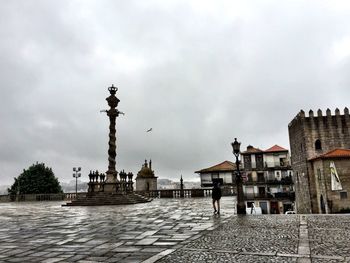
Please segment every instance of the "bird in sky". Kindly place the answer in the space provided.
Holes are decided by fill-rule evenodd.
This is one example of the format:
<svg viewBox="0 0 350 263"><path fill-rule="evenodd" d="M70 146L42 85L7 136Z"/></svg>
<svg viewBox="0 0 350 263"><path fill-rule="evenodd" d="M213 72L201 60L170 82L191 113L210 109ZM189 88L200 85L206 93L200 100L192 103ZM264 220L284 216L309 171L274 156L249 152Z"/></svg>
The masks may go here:
<svg viewBox="0 0 350 263"><path fill-rule="evenodd" d="M152 128L151 128L146 131L147 132L151 132L152 130Z"/></svg>

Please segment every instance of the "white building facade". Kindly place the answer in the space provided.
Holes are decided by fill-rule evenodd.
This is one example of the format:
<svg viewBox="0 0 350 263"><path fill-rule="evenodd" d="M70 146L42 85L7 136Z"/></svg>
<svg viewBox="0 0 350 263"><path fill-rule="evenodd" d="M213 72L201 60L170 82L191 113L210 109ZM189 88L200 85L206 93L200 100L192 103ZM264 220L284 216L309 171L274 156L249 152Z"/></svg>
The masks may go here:
<svg viewBox="0 0 350 263"><path fill-rule="evenodd" d="M253 203L256 207L260 207L263 214L275 214L284 213L289 210L293 210L295 197L293 181L293 177L288 150L276 145L266 150L261 150L252 146L248 146L246 151L242 153L242 160L245 177L243 188L247 207L250 207Z"/></svg>

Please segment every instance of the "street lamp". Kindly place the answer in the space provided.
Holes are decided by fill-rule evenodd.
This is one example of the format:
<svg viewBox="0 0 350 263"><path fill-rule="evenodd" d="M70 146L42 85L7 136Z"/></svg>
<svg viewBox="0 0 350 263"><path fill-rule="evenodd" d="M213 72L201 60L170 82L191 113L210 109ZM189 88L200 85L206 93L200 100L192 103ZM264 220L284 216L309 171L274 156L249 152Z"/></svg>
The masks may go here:
<svg viewBox="0 0 350 263"><path fill-rule="evenodd" d="M237 214L246 214L246 206L244 201L243 188L243 182L240 170L239 168L239 164L240 162L238 158L239 158L240 150L240 145L241 143L237 141L237 138L234 139L236 140L232 143L231 144L233 149L233 153L236 158L236 176L237 196Z"/></svg>
<svg viewBox="0 0 350 263"><path fill-rule="evenodd" d="M75 179L76 177L76 198L77 196L77 180L80 176L81 178L81 172L80 174L81 168L82 167L75 168L77 167L73 167L73 173L74 171L73 176Z"/></svg>

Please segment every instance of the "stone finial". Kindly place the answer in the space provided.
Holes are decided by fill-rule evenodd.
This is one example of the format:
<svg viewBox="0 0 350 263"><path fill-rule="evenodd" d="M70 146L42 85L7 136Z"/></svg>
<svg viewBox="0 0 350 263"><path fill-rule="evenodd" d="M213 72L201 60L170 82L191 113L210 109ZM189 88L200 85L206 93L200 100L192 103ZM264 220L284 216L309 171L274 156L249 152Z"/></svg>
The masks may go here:
<svg viewBox="0 0 350 263"><path fill-rule="evenodd" d="M337 107L335 110L335 114L336 116L340 116L340 111Z"/></svg>
<svg viewBox="0 0 350 263"><path fill-rule="evenodd" d="M326 114L327 116L331 116L331 110L328 108L327 107Z"/></svg>
<svg viewBox="0 0 350 263"><path fill-rule="evenodd" d="M345 115L349 115L349 110L346 106L344 109L344 113Z"/></svg>
<svg viewBox="0 0 350 263"><path fill-rule="evenodd" d="M300 110L299 115L301 117L305 117L305 112L302 110Z"/></svg>
<svg viewBox="0 0 350 263"><path fill-rule="evenodd" d="M309 117L314 117L314 112L310 109L309 113Z"/></svg>
<svg viewBox="0 0 350 263"><path fill-rule="evenodd" d="M317 113L318 117L322 117L322 110L320 109L318 109Z"/></svg>
<svg viewBox="0 0 350 263"><path fill-rule="evenodd" d="M150 158L149 164L149 168L152 169L152 160Z"/></svg>
<svg viewBox="0 0 350 263"><path fill-rule="evenodd" d="M148 167L147 160L145 160L144 167L148 168L146 167Z"/></svg>

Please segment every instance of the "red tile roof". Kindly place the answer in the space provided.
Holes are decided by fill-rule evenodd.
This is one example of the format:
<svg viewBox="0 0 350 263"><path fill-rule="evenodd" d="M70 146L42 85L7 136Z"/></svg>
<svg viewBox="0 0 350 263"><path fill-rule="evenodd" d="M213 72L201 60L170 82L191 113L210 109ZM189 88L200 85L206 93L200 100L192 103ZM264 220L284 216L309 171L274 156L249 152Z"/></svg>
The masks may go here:
<svg viewBox="0 0 350 263"><path fill-rule="evenodd" d="M308 160L324 159L341 158L350 158L350 149L339 149L339 148L330 151L326 153L310 159Z"/></svg>
<svg viewBox="0 0 350 263"><path fill-rule="evenodd" d="M266 150L263 152L287 152L288 150L278 145L275 145Z"/></svg>
<svg viewBox="0 0 350 263"><path fill-rule="evenodd" d="M208 168L202 169L198 171L195 171L195 173L202 173L219 172L226 172L224 171L230 172L234 171L236 169L236 165L232 162L228 161L225 161L221 163Z"/></svg>
<svg viewBox="0 0 350 263"><path fill-rule="evenodd" d="M258 148L254 148L254 147L250 145L246 148L248 149L240 154L244 154L257 153L261 153L264 151Z"/></svg>

